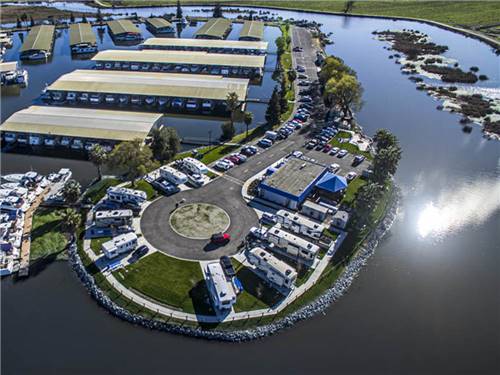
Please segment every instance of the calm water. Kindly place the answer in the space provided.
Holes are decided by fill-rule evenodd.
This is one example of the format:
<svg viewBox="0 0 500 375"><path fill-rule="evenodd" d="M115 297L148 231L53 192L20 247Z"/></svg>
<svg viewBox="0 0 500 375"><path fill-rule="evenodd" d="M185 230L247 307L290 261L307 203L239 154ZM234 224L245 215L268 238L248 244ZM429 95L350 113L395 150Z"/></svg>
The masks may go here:
<svg viewBox="0 0 500 375"><path fill-rule="evenodd" d="M500 250L500 144L483 139L478 127L470 134L462 133L457 116L435 110L437 103L416 88L387 56L391 53L382 49L383 43L371 38L374 29L415 28L427 33L437 42L450 46L446 55L457 59L466 67L476 65L491 79L484 85L498 90L500 79L499 59L486 44L423 24L285 12L278 12L285 17L308 18L324 23L323 32L334 32L335 45L328 47L328 52L340 56L357 71L365 90L365 105L357 117L369 135L382 126L388 128L399 137L404 153L396 179L405 194L398 220L348 294L328 310L326 316L319 316L278 335L261 341L236 345L213 343L149 331L125 323L111 317L90 300L65 263L53 264L37 275L17 284L8 278L2 282L2 370L7 374L34 373L213 373L231 369L244 373L333 373L447 373L500 373ZM2 155L2 170L20 171L41 163L48 169L67 165L67 161L15 155ZM49 80L88 62L71 62L68 56L58 57L48 66L37 66ZM35 91L31 80L30 88L2 110L8 112L24 106L37 95L44 82ZM77 162L70 162L82 180L95 172L90 167L79 167ZM165 13L164 9L143 9L144 15ZM55 48L63 48L59 38Z"/></svg>

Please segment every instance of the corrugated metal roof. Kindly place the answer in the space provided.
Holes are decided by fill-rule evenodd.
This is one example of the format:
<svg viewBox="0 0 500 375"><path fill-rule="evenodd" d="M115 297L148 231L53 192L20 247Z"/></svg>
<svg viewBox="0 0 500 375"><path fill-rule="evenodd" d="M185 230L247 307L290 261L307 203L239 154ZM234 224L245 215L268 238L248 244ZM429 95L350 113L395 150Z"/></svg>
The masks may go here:
<svg viewBox="0 0 500 375"><path fill-rule="evenodd" d="M119 71L87 70L76 70L62 76L48 87L49 90L64 91L89 92L119 94L174 97L222 100L226 99L228 93L236 92L242 101L246 100L249 79L227 78L221 76L209 75L174 74L162 73Z"/></svg>
<svg viewBox="0 0 500 375"><path fill-rule="evenodd" d="M23 52L31 50L38 50L51 51L54 37L55 26L51 25L41 25L32 27L19 51Z"/></svg>
<svg viewBox="0 0 500 375"><path fill-rule="evenodd" d="M207 65L212 65L240 67L263 68L265 63L265 55L244 55L228 54L210 53L202 51L182 51L160 50L150 50L146 49L141 51L133 50L108 50L99 52L92 60L97 61L111 61L147 63L180 64Z"/></svg>
<svg viewBox="0 0 500 375"><path fill-rule="evenodd" d="M163 18L159 17L155 17L151 18L147 18L146 21L148 23L156 29L163 28L173 27L171 23Z"/></svg>
<svg viewBox="0 0 500 375"><path fill-rule="evenodd" d="M14 62L6 62L0 63L0 72L6 72L13 71L17 70L17 61L12 61Z"/></svg>
<svg viewBox="0 0 500 375"><path fill-rule="evenodd" d="M125 141L137 138L144 139L154 124L161 118L162 114L122 111L88 109L42 106L33 106L12 114L0 127L0 131L7 132L9 131L50 135L64 136Z"/></svg>
<svg viewBox="0 0 500 375"><path fill-rule="evenodd" d="M252 49L266 51L268 47L268 42L258 41L221 40L200 39L182 38L150 38L142 43L142 45L149 46L184 47L207 48L219 48L242 49Z"/></svg>
<svg viewBox="0 0 500 375"><path fill-rule="evenodd" d="M107 24L110 29L112 34L114 35L118 35L124 33L140 33L140 30L136 27L132 21L124 19L122 19L118 20L108 21Z"/></svg>
<svg viewBox="0 0 500 375"><path fill-rule="evenodd" d="M79 23L70 25L70 46L85 43L92 44L96 44L96 37L94 31L89 23Z"/></svg>
<svg viewBox="0 0 500 375"><path fill-rule="evenodd" d="M245 21L239 37L242 38L252 38L260 40L263 38L264 28L264 23L260 21Z"/></svg>
<svg viewBox="0 0 500 375"><path fill-rule="evenodd" d="M195 36L204 36L221 38L225 36L232 24L230 20L223 18L212 18L205 23L200 29L195 32Z"/></svg>

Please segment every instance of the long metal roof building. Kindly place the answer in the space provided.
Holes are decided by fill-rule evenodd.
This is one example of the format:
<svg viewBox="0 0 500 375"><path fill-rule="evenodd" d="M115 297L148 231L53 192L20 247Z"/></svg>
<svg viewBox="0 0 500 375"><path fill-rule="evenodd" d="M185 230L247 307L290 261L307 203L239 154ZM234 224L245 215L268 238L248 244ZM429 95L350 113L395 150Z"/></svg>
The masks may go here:
<svg viewBox="0 0 500 375"><path fill-rule="evenodd" d="M3 73L17 70L18 65L17 61L12 61L14 62L4 62L0 63L0 73Z"/></svg>
<svg viewBox="0 0 500 375"><path fill-rule="evenodd" d="M35 51L45 51L50 52L52 49L54 38L55 26L51 25L41 25L32 27L20 49L20 52Z"/></svg>
<svg viewBox="0 0 500 375"><path fill-rule="evenodd" d="M199 75L121 71L81 70L76 70L62 76L48 87L47 90L57 91L137 95L203 99L225 100L229 93L236 92L241 101L246 100L249 79L229 78L213 75Z"/></svg>
<svg viewBox="0 0 500 375"><path fill-rule="evenodd" d="M195 37L198 38L221 39L225 38L231 29L232 23L230 20L223 18L212 18L205 23L202 27L195 32Z"/></svg>
<svg viewBox="0 0 500 375"><path fill-rule="evenodd" d="M153 125L161 118L162 114L139 112L88 109L46 106L33 106L19 111L10 116L0 127L1 132L16 132L47 135L111 140L118 141L125 141L137 138L144 139L148 134Z"/></svg>
<svg viewBox="0 0 500 375"><path fill-rule="evenodd" d="M263 37L264 31L264 23L260 21L245 21L239 37L240 40L257 41L261 41Z"/></svg>
<svg viewBox="0 0 500 375"><path fill-rule="evenodd" d="M98 53L91 60L105 62L126 62L149 63L172 64L187 64L194 65L217 66L244 67L264 69L265 59L265 55L245 55L227 54L209 53L202 51L174 51L144 50L140 51L136 50L106 50Z"/></svg>
<svg viewBox="0 0 500 375"><path fill-rule="evenodd" d="M140 31L135 25L132 21L125 19L120 19L118 20L108 21L107 24L112 34L116 36L121 34L132 33L140 33Z"/></svg>
<svg viewBox="0 0 500 375"><path fill-rule="evenodd" d="M90 44L94 45L97 43L95 34L90 24L88 23L80 23L76 24L70 24L70 46L73 46L81 44Z"/></svg>
<svg viewBox="0 0 500 375"><path fill-rule="evenodd" d="M252 50L260 51L262 53L266 53L268 46L268 42L262 41L258 42L252 41L220 40L197 39L183 38L149 38L140 45L145 49L161 49L184 50L199 50L206 51L217 50L221 52L225 50L233 50L237 51Z"/></svg>
<svg viewBox="0 0 500 375"><path fill-rule="evenodd" d="M153 27L155 29L169 28L173 28L173 27L172 23L168 21L163 18L159 17L154 17L152 18L148 18L146 19L146 23Z"/></svg>

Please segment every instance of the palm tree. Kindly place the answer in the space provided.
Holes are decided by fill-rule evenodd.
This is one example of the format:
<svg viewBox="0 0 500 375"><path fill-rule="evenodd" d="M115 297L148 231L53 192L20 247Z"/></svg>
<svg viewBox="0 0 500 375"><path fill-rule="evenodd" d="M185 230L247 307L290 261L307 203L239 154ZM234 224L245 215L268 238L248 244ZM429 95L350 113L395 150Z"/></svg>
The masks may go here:
<svg viewBox="0 0 500 375"><path fill-rule="evenodd" d="M378 129L374 137L374 141L376 141L377 145L377 151L387 148L391 146L395 146L398 145L398 141L395 135L394 135L389 131L386 129Z"/></svg>
<svg viewBox="0 0 500 375"><path fill-rule="evenodd" d="M365 225L370 223L371 216L375 208L378 197L379 198L381 191L381 186L375 183L370 182L364 185L360 188L356 194L355 198L354 207L354 218L353 216L354 225L359 229L363 228Z"/></svg>
<svg viewBox="0 0 500 375"><path fill-rule="evenodd" d="M375 181L383 185L387 179L396 172L399 161L401 158L401 148L397 145L394 146L390 146L387 148L381 149L376 155L374 159L373 166L373 177Z"/></svg>
<svg viewBox="0 0 500 375"><path fill-rule="evenodd" d="M81 223L81 217L78 212L74 209L70 208L68 208L61 212L61 218L63 227L69 231L76 229Z"/></svg>
<svg viewBox="0 0 500 375"><path fill-rule="evenodd" d="M97 167L99 181L100 180L102 179L101 167L107 162L108 158L108 154L101 145L97 144L91 148L91 149L89 153L89 158L92 163Z"/></svg>
<svg viewBox="0 0 500 375"><path fill-rule="evenodd" d="M240 107L239 99L238 95L234 92L229 92L226 98L226 107L227 109L230 113L230 121L233 126L234 126L234 113L236 109Z"/></svg>
<svg viewBox="0 0 500 375"><path fill-rule="evenodd" d="M81 193L81 185L75 180L72 179L67 181L62 190L62 194L66 202L71 205L76 203L80 197Z"/></svg>
<svg viewBox="0 0 500 375"><path fill-rule="evenodd" d="M244 137L248 138L248 129L250 124L251 124L253 120L253 116L252 112L245 111L247 112L244 113L244 122L246 126L246 136Z"/></svg>

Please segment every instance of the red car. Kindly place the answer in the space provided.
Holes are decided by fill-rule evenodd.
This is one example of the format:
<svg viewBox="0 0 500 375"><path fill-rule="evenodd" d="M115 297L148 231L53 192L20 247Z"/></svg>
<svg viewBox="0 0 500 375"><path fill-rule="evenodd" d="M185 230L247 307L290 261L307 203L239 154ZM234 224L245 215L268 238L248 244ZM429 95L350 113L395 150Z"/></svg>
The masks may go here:
<svg viewBox="0 0 500 375"><path fill-rule="evenodd" d="M233 155L231 155L226 158L228 159L235 164L241 164L241 160L237 157Z"/></svg>
<svg viewBox="0 0 500 375"><path fill-rule="evenodd" d="M323 151L324 152L329 152L332 148L333 147L329 144L326 144L323 148L322 152Z"/></svg>
<svg viewBox="0 0 500 375"><path fill-rule="evenodd" d="M216 233L211 236L211 242L218 244L226 244L230 241L231 237L229 233Z"/></svg>

